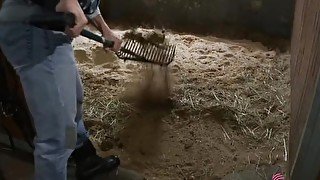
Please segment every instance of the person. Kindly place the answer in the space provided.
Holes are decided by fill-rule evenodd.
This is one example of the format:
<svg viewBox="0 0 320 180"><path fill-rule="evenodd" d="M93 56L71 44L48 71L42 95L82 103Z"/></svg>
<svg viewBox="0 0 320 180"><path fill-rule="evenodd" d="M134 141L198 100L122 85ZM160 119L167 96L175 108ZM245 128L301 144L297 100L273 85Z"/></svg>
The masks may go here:
<svg viewBox="0 0 320 180"><path fill-rule="evenodd" d="M9 62L15 70L19 77L22 85L26 101L31 114L36 133L34 140L34 150L35 180L65 180L67 177L67 164L71 155L76 162L76 177L79 179L89 179L102 172L111 171L118 166L120 162L119 158L115 156L111 156L107 158L102 158L98 156L95 148L89 138L89 134L84 125L82 112L83 94L83 88L77 67L72 45L72 39L79 36L82 30L87 24L89 20L94 23L103 36L107 39L114 41L114 46L110 49L116 53L121 46L122 40L114 34L102 17L97 2L94 9L90 7L85 10L86 4L81 6L78 0L60 0L54 6L55 12L72 12L75 16L75 27L66 27L65 32L54 31L33 26L22 22L33 15L42 16L49 10L44 7L35 0L5 0L0 11L0 47ZM38 1L39 2L52 2L52 0ZM90 4L96 1L89 0Z"/></svg>

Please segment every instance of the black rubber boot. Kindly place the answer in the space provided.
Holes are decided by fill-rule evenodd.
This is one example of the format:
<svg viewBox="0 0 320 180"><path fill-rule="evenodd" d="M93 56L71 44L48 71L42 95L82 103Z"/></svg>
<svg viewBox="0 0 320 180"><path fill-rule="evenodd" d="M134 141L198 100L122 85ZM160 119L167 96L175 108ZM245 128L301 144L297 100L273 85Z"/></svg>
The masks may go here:
<svg viewBox="0 0 320 180"><path fill-rule="evenodd" d="M76 176L78 180L89 180L95 178L93 177L102 173L108 173L116 170L120 164L120 159L116 156L111 156L104 158L99 157L96 152L96 150L92 144L90 140L89 140L83 144L83 146L75 150L74 151L71 156L75 160L76 166Z"/></svg>

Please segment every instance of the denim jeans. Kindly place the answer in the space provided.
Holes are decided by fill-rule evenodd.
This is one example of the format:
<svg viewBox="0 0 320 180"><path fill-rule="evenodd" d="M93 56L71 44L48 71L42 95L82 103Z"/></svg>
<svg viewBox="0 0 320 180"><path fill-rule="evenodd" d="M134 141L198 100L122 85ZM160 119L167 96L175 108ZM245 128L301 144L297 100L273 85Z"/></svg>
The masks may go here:
<svg viewBox="0 0 320 180"><path fill-rule="evenodd" d="M0 47L9 62L14 68L19 76L24 92L28 107L30 111L35 127L37 135L34 140L35 149L34 153L35 167L35 180L66 180L67 161L74 149L81 146L83 142L88 139L88 133L84 126L82 116L83 89L76 63L70 37L69 39L64 33L45 30L27 25L18 24L12 24L0 25Z"/></svg>

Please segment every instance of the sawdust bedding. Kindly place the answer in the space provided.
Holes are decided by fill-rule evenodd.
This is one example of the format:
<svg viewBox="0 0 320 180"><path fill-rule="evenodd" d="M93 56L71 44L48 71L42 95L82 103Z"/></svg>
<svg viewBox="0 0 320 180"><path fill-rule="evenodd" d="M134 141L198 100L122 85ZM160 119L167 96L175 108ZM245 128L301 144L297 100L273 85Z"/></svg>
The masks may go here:
<svg viewBox="0 0 320 180"><path fill-rule="evenodd" d="M74 41L75 52L85 88L85 97L84 110L86 126L90 129L91 137L101 149L101 155L117 154L121 157L123 166L134 169L143 174L149 179L204 179L209 178L218 179L231 172L241 170L252 165L257 167L268 164L284 165L287 158L287 149L289 125L289 97L290 93L289 74L289 53L280 53L275 50L269 49L258 43L247 41L231 41L208 36L204 37L167 32L166 36L169 42L177 46L176 58L167 69L133 62L124 62L118 59L111 53L105 53L97 43L80 37ZM155 72L155 80L150 81L150 71ZM165 73L169 73L169 81L163 78ZM122 35L127 31L117 31L118 35ZM146 85L151 85L151 90L146 90ZM138 29L142 32L151 31L146 29ZM154 101L142 101L147 98Z"/></svg>

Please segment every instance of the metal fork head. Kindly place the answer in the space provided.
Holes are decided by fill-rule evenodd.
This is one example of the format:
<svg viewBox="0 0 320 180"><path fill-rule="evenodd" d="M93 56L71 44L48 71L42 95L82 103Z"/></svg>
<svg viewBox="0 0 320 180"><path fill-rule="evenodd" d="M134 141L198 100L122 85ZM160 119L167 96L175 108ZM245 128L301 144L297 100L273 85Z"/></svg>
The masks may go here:
<svg viewBox="0 0 320 180"><path fill-rule="evenodd" d="M172 45L159 45L148 43L142 43L135 40L130 39L126 41L125 42L125 43L118 54L117 54L120 59L137 61L150 63L167 66L168 65L174 60L175 50L176 47Z"/></svg>

